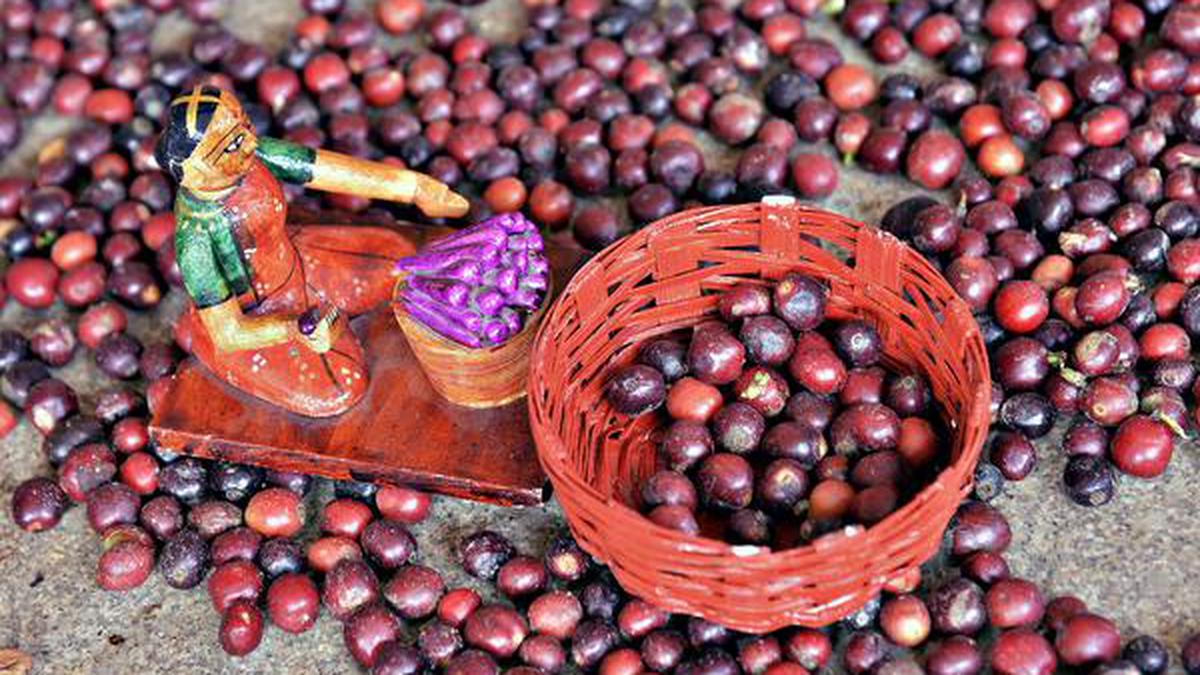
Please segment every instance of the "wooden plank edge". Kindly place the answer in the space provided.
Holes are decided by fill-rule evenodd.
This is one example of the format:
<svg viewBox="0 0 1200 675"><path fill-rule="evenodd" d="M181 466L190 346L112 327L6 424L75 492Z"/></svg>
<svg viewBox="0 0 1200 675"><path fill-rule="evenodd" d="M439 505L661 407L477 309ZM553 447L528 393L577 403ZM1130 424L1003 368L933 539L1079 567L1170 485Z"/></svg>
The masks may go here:
<svg viewBox="0 0 1200 675"><path fill-rule="evenodd" d="M207 435L195 434L162 427L152 422L149 428L151 438L162 447L173 452L221 461L256 465L266 468L278 468L278 461L272 467L263 461L263 456L270 453L275 460L282 459L307 473L338 480L351 480L378 483L382 482L398 484L452 497L508 506L536 506L545 503L549 496L549 485L545 482L538 488L520 488L495 484L484 481L470 481L458 477L414 472L399 467L382 469L373 464L342 457L334 457L269 446L261 446L246 442L226 443Z"/></svg>

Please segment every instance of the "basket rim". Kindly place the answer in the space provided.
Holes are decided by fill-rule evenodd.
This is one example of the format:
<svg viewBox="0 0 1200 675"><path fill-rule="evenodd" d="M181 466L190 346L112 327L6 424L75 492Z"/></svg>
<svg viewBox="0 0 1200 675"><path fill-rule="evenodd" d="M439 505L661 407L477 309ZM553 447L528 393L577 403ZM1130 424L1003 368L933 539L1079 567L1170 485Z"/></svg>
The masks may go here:
<svg viewBox="0 0 1200 675"><path fill-rule="evenodd" d="M565 441L552 429L538 429L544 433L534 433L539 462L548 463L586 488L586 494L576 496L638 518L649 533L659 542L682 543L703 547L708 553L739 560L786 561L805 559L814 555L828 556L854 545L874 531L889 529L932 501L934 494L953 488L954 477L969 474L981 455L986 431L972 447L964 446L958 457L938 473L934 480L912 496L904 505L873 524L849 526L801 546L775 551L768 546L739 545L700 535L688 535L655 523L611 494L604 498L594 491L567 460ZM544 342L565 306L561 301L572 294L591 271L652 237L657 237L680 225L681 218L710 219L729 211L741 212L752 208L760 218L767 208L791 209L800 217L809 214L835 218L856 229L858 236L894 236L882 230L834 212L799 203L763 202L708 206L678 212L649 224L636 232L615 242L588 260L567 283L541 323L533 343L529 403L531 425L539 426L541 402L533 393ZM987 382L976 382L968 404L958 418L949 420L952 430L961 437L970 427L961 420L990 419L991 387ZM947 305L957 305L970 316L970 309L939 272L909 246L901 245L901 264L923 266L936 273L933 281L946 291ZM972 354L979 373L991 373L983 336L974 320L964 324L964 346L974 343L978 348L967 352ZM972 481L969 477L957 501L961 502ZM704 233L705 224L695 225L693 232ZM555 471L546 470L553 484ZM680 556L695 553L680 551Z"/></svg>

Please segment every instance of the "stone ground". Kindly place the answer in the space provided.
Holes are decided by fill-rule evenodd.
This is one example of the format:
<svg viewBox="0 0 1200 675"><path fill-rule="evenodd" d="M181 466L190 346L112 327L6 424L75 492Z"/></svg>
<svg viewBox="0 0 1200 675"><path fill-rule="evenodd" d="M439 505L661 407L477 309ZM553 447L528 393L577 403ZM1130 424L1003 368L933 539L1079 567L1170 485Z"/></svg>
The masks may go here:
<svg viewBox="0 0 1200 675"><path fill-rule="evenodd" d="M179 592L169 588L155 574L145 586L123 595L103 592L92 581L100 547L80 508L74 508L55 531L37 536L20 532L7 517L0 518L0 649L17 648L32 655L35 673L342 673L356 670L343 646L338 623L324 614L313 630L299 637L268 629L261 646L247 658L230 659L215 644L219 621L203 591ZM1115 502L1094 511L1071 505L1058 486L1063 462L1056 435L1039 444L1041 465L1027 481L1008 486L997 502L1013 525L1014 537L1008 557L1015 573L1038 582L1050 593L1074 593L1119 623L1125 636L1147 631L1167 641L1176 660L1180 643L1200 625L1200 518L1195 517L1195 496L1200 489L1200 456L1194 443L1180 444L1168 473L1157 481L1122 480ZM423 561L448 572L450 584L467 583L449 556L453 545L462 535L485 524L509 535L523 550L536 551L562 524L559 507L505 509L440 498L428 523L416 529ZM838 192L824 206L868 222L877 221L891 202L915 189L904 181L846 169ZM232 3L225 23L240 36L274 48L284 43L287 29L301 13L296 0ZM24 424L0 443L0 502L6 506L16 485L27 477L49 473L34 430ZM520 24L516 0L495 0L471 11L476 25L489 36L507 38ZM0 162L3 172L25 170L41 145L71 126L63 120L41 119L28 142ZM158 312L133 318L131 330L144 339L164 339L183 299L173 293ZM62 374L81 393L85 410L91 394L111 384L81 355ZM0 326L28 328L44 317L9 306L0 315ZM171 49L189 29L182 21L171 21L155 38L156 49ZM310 510L329 497L331 489L325 484L309 499ZM911 57L901 68L925 72L929 65ZM828 24L817 24L814 31L834 38L837 32ZM868 62L857 48L850 45L851 59ZM713 164L730 162L728 157L712 156Z"/></svg>

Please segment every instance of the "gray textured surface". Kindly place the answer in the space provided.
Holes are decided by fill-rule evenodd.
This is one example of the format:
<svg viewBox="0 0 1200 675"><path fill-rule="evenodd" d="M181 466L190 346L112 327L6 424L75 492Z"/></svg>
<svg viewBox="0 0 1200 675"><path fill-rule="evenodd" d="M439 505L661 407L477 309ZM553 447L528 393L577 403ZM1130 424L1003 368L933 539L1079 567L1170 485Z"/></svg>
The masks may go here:
<svg viewBox="0 0 1200 675"><path fill-rule="evenodd" d="M203 591L175 592L154 576L144 587L125 594L103 593L92 581L100 547L80 508L74 508L55 531L35 536L18 531L7 516L0 518L0 648L15 647L33 654L36 673L233 672L280 673L337 673L355 670L343 646L338 623L325 614L311 632L297 637L269 628L259 649L244 659L228 659L215 643L219 621ZM1063 463L1055 438L1040 444L1041 464L1030 480L1009 487L997 502L1009 517L1015 533L1009 559L1015 572L1039 582L1052 593L1076 593L1099 611L1117 620L1126 636L1146 631L1167 639L1175 655L1182 639L1200 627L1200 520L1194 515L1200 457L1194 444L1181 445L1165 478L1151 482L1124 479L1116 502L1096 511L1071 506L1057 486ZM557 508L503 509L438 499L431 519L417 530L423 560L449 573L451 583L465 582L448 556L458 536L484 524L508 533L525 551L536 551L561 522ZM843 172L840 190L824 206L870 222L877 220L892 201L914 189L902 179L871 176L850 168ZM233 2L227 24L242 37L277 47L300 12L295 1ZM24 423L0 444L0 502L7 509L12 490L23 478L48 473L34 430ZM472 10L479 28L491 36L510 34L519 23L512 20L513 0L494 0L488 7ZM82 392L84 409L90 406L89 393L112 384L81 354L62 375ZM69 126L59 120L40 120L33 138L0 164L6 172L26 166L40 144ZM132 330L145 339L162 339L181 300L174 294L156 315L135 317ZM29 327L43 317L15 309L10 302L0 325ZM156 38L156 49L176 45L187 26L173 21ZM310 513L330 492L325 486L310 499ZM921 70L926 66L911 58L902 68ZM834 36L829 25L816 25L814 32ZM863 61L860 50L851 46L851 57Z"/></svg>

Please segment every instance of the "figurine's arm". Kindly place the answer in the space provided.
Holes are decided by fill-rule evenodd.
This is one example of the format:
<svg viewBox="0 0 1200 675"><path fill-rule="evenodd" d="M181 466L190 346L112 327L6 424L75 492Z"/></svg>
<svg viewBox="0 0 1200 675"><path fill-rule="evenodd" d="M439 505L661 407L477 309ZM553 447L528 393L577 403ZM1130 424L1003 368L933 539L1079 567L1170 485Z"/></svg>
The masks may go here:
<svg viewBox="0 0 1200 675"><path fill-rule="evenodd" d="M231 298L219 304L199 309L198 314L208 334L219 352L231 352L262 348L286 342L296 337L295 321L289 317L273 316L252 317L244 314L236 298Z"/></svg>
<svg viewBox="0 0 1200 675"><path fill-rule="evenodd" d="M320 190L416 205L424 213L432 217L456 217L464 215L470 206L467 200L444 184L426 175L380 162L371 161L325 150L314 150L305 146L260 136L256 153L276 178Z"/></svg>

